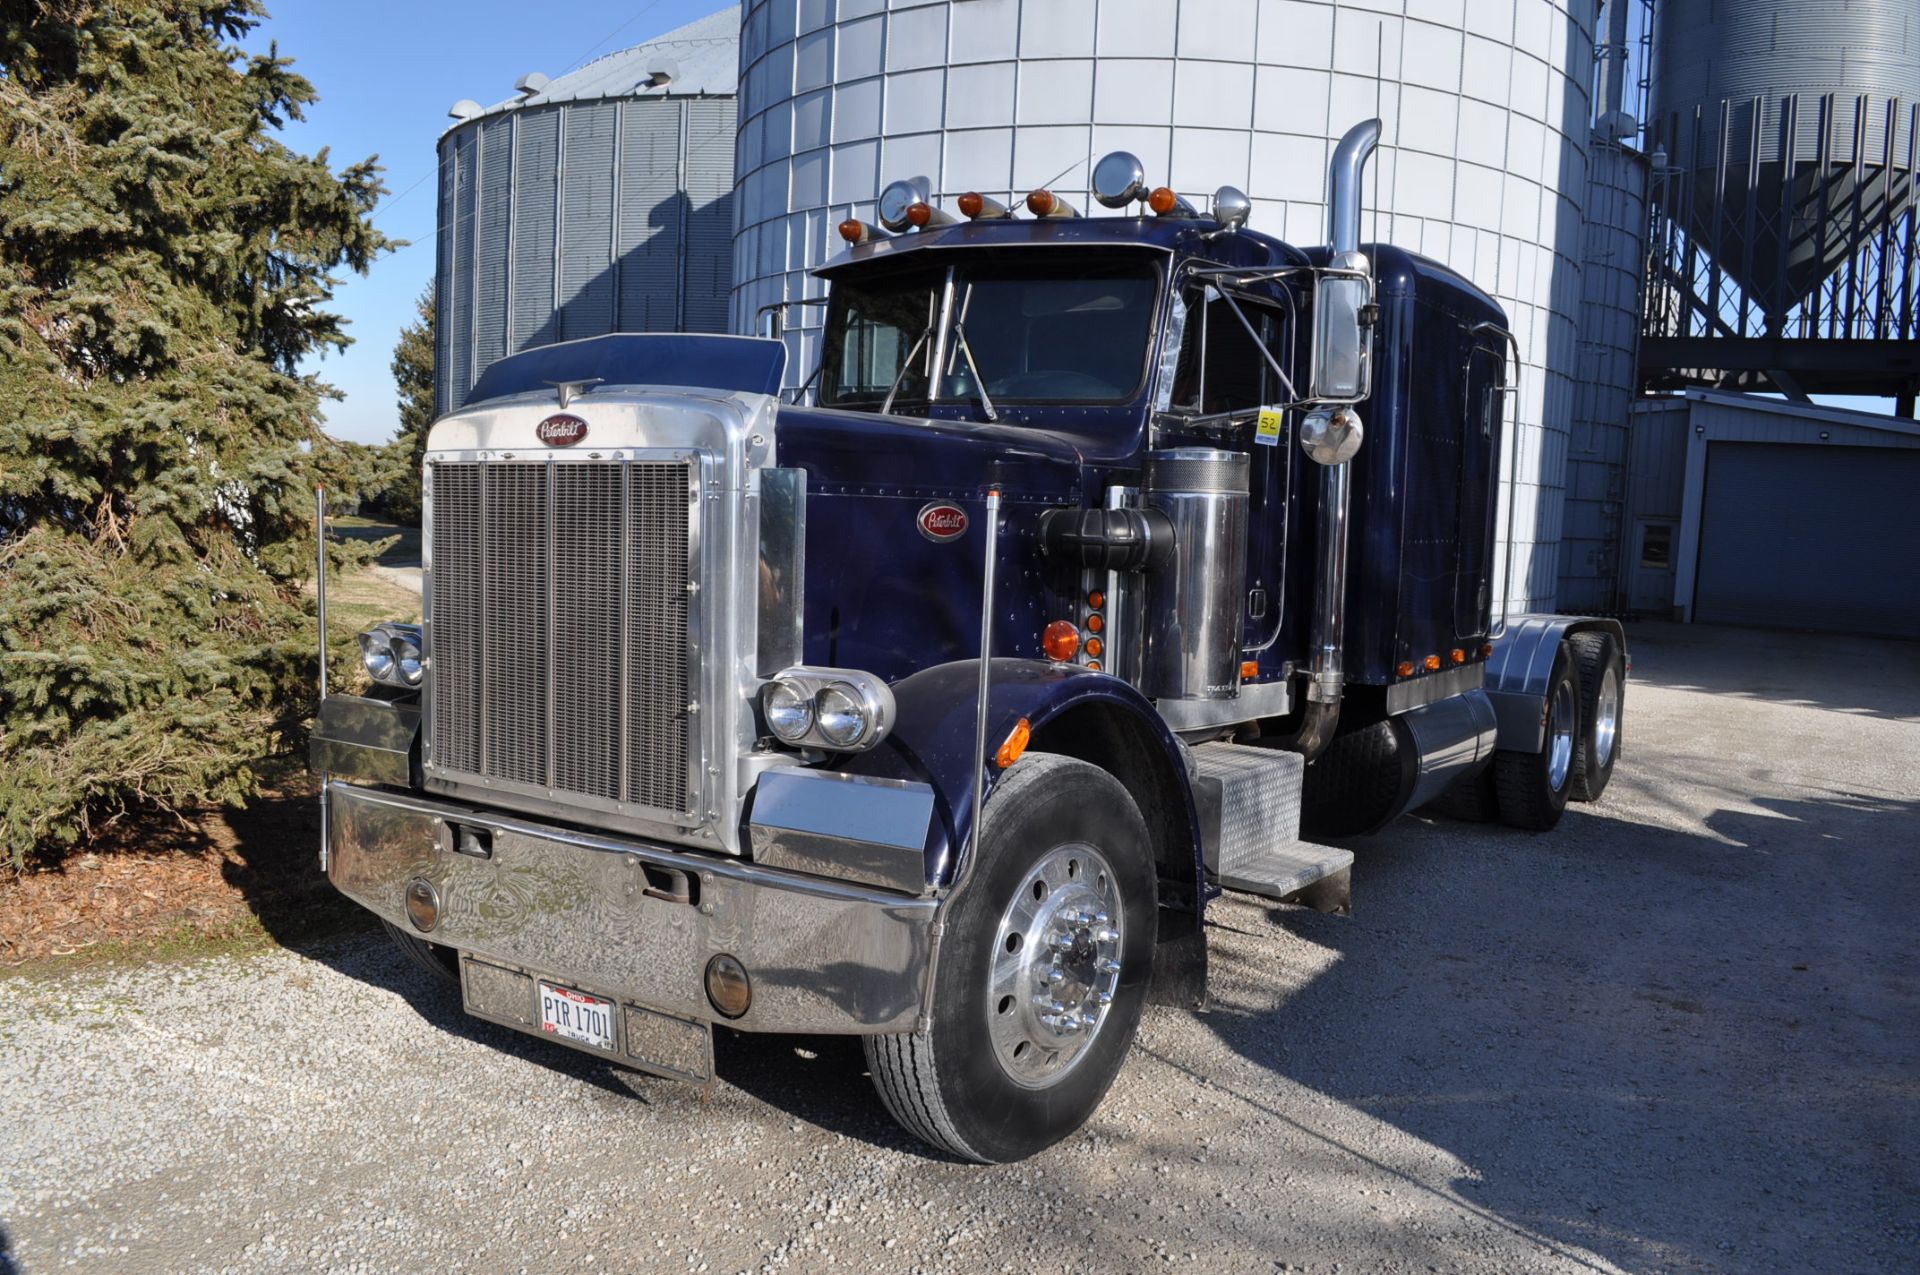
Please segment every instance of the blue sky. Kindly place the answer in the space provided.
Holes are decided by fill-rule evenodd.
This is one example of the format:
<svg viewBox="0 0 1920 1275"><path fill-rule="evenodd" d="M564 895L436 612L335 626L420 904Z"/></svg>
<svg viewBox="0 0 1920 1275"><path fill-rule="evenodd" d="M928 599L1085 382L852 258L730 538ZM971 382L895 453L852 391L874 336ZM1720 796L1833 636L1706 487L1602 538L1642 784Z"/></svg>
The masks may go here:
<svg viewBox="0 0 1920 1275"><path fill-rule="evenodd" d="M532 70L555 77L594 58L641 42L724 7L726 0L567 0L561 3L508 3L503 0L267 0L271 16L243 43L260 52L273 40L320 94L303 120L284 132L285 142L309 154L329 146L335 170L377 152L390 190L375 219L382 231L413 244L377 261L366 278L344 273L331 308L349 321L350 349L303 365L346 395L325 408L327 432L357 441L378 442L392 437L397 416L390 358L400 329L414 318L414 301L432 278L434 260L436 140L451 122L446 109L462 97L490 104L511 96L514 79Z"/></svg>

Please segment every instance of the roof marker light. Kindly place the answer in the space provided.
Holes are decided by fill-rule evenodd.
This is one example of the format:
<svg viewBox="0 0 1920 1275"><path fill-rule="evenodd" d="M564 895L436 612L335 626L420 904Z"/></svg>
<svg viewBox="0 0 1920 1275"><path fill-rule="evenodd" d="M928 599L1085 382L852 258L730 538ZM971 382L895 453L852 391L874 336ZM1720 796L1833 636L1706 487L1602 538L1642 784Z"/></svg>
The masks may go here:
<svg viewBox="0 0 1920 1275"><path fill-rule="evenodd" d="M925 201L917 201L909 206L906 212L906 220L913 228L922 229L953 224L953 219L941 210Z"/></svg>
<svg viewBox="0 0 1920 1275"><path fill-rule="evenodd" d="M1173 216L1190 218L1197 216L1196 210L1184 199L1170 188L1163 186L1154 189L1148 197L1149 206L1155 215L1163 217Z"/></svg>
<svg viewBox="0 0 1920 1275"><path fill-rule="evenodd" d="M843 239L851 245L860 245L868 242L876 236L875 228L864 222L857 219L850 218L839 223L838 232Z"/></svg>
<svg viewBox="0 0 1920 1275"><path fill-rule="evenodd" d="M1040 188L1030 192L1026 198L1027 209L1037 218L1073 218L1079 215L1072 205L1045 188Z"/></svg>
<svg viewBox="0 0 1920 1275"><path fill-rule="evenodd" d="M973 220L1010 218L1014 215L1004 204L976 192L970 191L958 197L958 206L963 215Z"/></svg>

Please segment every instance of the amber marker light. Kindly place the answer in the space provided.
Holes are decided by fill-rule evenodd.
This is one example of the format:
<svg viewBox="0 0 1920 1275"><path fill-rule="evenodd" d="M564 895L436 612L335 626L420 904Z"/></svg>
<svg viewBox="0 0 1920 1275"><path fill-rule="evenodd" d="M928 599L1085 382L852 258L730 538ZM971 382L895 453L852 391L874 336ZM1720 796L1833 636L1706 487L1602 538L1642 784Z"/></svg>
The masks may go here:
<svg viewBox="0 0 1920 1275"><path fill-rule="evenodd" d="M1456 665L1463 664L1466 660L1466 654L1464 650L1460 648L1454 648L1450 654L1451 662Z"/></svg>
<svg viewBox="0 0 1920 1275"><path fill-rule="evenodd" d="M1100 637L1091 637L1086 640L1085 647L1087 654L1091 657L1098 657L1102 655L1104 650L1104 645Z"/></svg>
<svg viewBox="0 0 1920 1275"><path fill-rule="evenodd" d="M997 751L996 756L997 765L1002 769L1012 766L1023 754L1030 742L1032 729L1030 721L1023 717L1016 724Z"/></svg>
<svg viewBox="0 0 1920 1275"><path fill-rule="evenodd" d="M1240 675L1242 680L1250 680L1258 675L1259 667L1257 661L1243 661L1240 667Z"/></svg>
<svg viewBox="0 0 1920 1275"><path fill-rule="evenodd" d="M977 192L969 191L959 197L957 204L961 212L971 220L980 217L985 210L985 198Z"/></svg>
<svg viewBox="0 0 1920 1275"><path fill-rule="evenodd" d="M1402 678L1411 677L1415 671L1415 665L1410 661L1402 661L1397 667L1396 671L1398 676Z"/></svg>
<svg viewBox="0 0 1920 1275"><path fill-rule="evenodd" d="M1150 209L1157 215L1165 216L1177 207L1178 197L1171 188L1163 186L1154 189L1149 195L1148 202Z"/></svg>
<svg viewBox="0 0 1920 1275"><path fill-rule="evenodd" d="M1482 645L1480 649L1480 656L1483 658L1489 658L1493 652L1493 644L1489 642Z"/></svg>
<svg viewBox="0 0 1920 1275"><path fill-rule="evenodd" d="M1101 671L1102 667L1101 661L1093 660L1088 663L1087 667L1093 671Z"/></svg>
<svg viewBox="0 0 1920 1275"><path fill-rule="evenodd" d="M1104 619L1102 615L1095 613L1087 617L1086 627L1092 632L1097 634L1103 630L1104 624Z"/></svg>
<svg viewBox="0 0 1920 1275"><path fill-rule="evenodd" d="M1042 644L1045 654L1052 660L1063 663L1070 662L1080 649L1080 636L1078 626L1069 621L1059 620L1048 625L1042 636Z"/></svg>
<svg viewBox="0 0 1920 1275"><path fill-rule="evenodd" d="M1090 607L1096 610L1103 608L1106 599L1103 592L1099 590L1093 590L1087 596L1087 600Z"/></svg>
<svg viewBox="0 0 1920 1275"><path fill-rule="evenodd" d="M1052 214L1058 202L1052 192L1043 188L1030 192L1026 199L1026 207L1035 217L1045 217Z"/></svg>
<svg viewBox="0 0 1920 1275"><path fill-rule="evenodd" d="M1441 666L1441 662L1440 657L1436 654L1432 654L1424 658L1423 666L1426 671L1437 671Z"/></svg>
<svg viewBox="0 0 1920 1275"><path fill-rule="evenodd" d="M927 202L916 202L908 207L906 214L907 222L916 228L924 228L930 224L933 210Z"/></svg>
<svg viewBox="0 0 1920 1275"><path fill-rule="evenodd" d="M850 244L859 244L866 240L868 233L868 229L864 223L857 219L850 218L839 223L838 230L841 237Z"/></svg>

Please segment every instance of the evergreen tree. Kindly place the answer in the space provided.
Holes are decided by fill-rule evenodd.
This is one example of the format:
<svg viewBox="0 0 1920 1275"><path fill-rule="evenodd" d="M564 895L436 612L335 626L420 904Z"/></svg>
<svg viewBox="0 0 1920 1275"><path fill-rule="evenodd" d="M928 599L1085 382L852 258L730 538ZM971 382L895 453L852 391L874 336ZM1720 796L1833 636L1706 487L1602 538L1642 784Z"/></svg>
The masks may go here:
<svg viewBox="0 0 1920 1275"><path fill-rule="evenodd" d="M418 320L404 328L394 351L391 367L398 388L399 428L396 438L388 445L384 468L390 475L380 499L390 516L403 523L419 525L422 513L421 477L428 432L434 419L435 346L435 308L433 288L430 283L416 301Z"/></svg>
<svg viewBox="0 0 1920 1275"><path fill-rule="evenodd" d="M18 866L34 850L79 840L93 822L136 802L172 807L245 798L312 706L311 494L323 384L294 370L302 355L347 344L338 319L325 311L338 266L363 272L388 243L369 221L382 188L372 159L334 173L325 153L300 155L274 136L316 94L277 52L248 56L233 44L265 15L257 0L12 0L0 15L0 432L0 850Z"/></svg>

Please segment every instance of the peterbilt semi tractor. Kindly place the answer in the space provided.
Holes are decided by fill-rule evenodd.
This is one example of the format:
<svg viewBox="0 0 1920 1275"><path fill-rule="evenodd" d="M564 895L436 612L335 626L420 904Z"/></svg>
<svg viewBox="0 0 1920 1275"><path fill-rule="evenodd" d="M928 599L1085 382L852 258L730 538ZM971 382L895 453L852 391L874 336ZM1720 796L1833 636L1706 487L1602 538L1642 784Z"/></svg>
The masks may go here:
<svg viewBox="0 0 1920 1275"><path fill-rule="evenodd" d="M323 795L322 869L425 969L456 984L466 1012L651 1073L710 1083L716 1031L860 1035L879 1098L909 1131L964 1161L1017 1161L1087 1121L1123 1065L1146 1003L1204 1004L1206 905L1224 889L1345 912L1353 853L1327 844L1424 806L1544 832L1572 800L1598 798L1618 757L1627 660L1623 632L1609 619L1506 614L1513 562L1497 548L1503 426L1519 360L1502 308L1463 277L1403 249L1359 242L1362 172L1380 128L1369 120L1341 140L1329 175L1330 243L1301 250L1250 227L1245 195L1223 186L1202 212L1118 152L1090 174L1099 216L1041 189L1010 206L970 191L947 207L917 178L893 183L828 264L821 362L798 390L784 390L786 345L770 336L615 335L539 348L490 365L464 405L433 425L425 458L425 621L360 634L368 693L323 696L312 742Z"/></svg>

